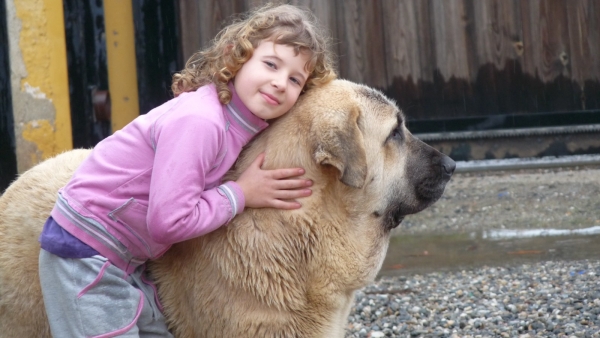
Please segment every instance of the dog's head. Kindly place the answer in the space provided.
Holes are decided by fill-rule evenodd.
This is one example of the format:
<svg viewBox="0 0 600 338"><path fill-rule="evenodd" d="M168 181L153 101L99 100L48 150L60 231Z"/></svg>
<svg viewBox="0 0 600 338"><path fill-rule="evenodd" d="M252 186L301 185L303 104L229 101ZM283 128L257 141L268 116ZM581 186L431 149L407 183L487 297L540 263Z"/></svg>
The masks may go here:
<svg viewBox="0 0 600 338"><path fill-rule="evenodd" d="M336 80L325 87L311 91L301 97L293 110L275 122L244 155L241 161L243 168L263 150L267 153L264 168L276 168L300 166L306 169L306 177L315 180L314 195L301 202L310 207L312 202L318 203L320 208L326 203L341 204L351 214L366 215L378 221L382 229L387 232L400 224L404 216L421 211L439 199L455 168L455 161L414 137L406 127L404 115L394 103L380 92L369 87L342 80Z"/></svg>

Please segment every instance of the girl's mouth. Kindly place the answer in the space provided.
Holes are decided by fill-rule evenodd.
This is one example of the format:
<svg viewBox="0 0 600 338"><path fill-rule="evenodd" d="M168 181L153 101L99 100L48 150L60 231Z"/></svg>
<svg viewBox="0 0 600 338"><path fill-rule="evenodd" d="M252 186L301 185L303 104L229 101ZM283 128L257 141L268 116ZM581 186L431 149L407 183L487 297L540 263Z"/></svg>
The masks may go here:
<svg viewBox="0 0 600 338"><path fill-rule="evenodd" d="M274 105L279 105L279 101L273 96L269 94L261 92L262 95L269 104Z"/></svg>

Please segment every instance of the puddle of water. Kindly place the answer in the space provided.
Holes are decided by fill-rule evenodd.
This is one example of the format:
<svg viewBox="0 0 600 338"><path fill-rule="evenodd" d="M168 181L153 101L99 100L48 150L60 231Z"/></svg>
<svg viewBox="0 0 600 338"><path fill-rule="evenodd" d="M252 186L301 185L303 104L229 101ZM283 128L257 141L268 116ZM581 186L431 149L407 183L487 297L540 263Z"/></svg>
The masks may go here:
<svg viewBox="0 0 600 338"><path fill-rule="evenodd" d="M464 233L445 235L411 235L407 236L399 235L392 238L386 257L379 275L384 276L459 270L482 266L504 266L551 260L565 260L600 259L600 226L572 231L551 229L537 230L490 230L477 233Z"/></svg>
<svg viewBox="0 0 600 338"><path fill-rule="evenodd" d="M482 232L482 237L492 239L515 238L524 238L548 236L578 235L596 235L600 234L600 226L594 226L588 228L568 230L569 229L511 229L489 230Z"/></svg>

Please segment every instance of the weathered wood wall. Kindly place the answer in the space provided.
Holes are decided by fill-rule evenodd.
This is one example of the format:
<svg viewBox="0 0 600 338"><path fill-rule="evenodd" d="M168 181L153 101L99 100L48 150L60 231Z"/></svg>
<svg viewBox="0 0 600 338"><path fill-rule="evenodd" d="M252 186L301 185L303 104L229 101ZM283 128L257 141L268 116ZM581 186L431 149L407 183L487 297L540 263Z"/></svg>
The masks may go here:
<svg viewBox="0 0 600 338"><path fill-rule="evenodd" d="M306 0L289 1L289 3L310 8L333 36L341 77L379 88L396 100L412 119L427 119L564 111L600 110L600 1L594 0ZM186 58L210 41L230 16L267 2L256 0L180 0L180 12L182 56Z"/></svg>

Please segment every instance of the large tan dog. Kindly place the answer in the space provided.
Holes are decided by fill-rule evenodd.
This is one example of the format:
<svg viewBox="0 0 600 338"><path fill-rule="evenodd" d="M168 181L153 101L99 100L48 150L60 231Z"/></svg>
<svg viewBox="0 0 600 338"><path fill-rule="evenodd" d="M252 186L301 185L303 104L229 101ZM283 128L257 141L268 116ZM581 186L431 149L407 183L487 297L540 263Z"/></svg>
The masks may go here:
<svg viewBox="0 0 600 338"><path fill-rule="evenodd" d="M295 108L265 131L243 153L229 178L236 178L262 151L266 152L265 168L302 166L314 182L313 195L300 201L304 205L300 210L248 209L229 224L203 237L174 245L163 258L150 263L149 267L156 280L169 324L176 337L343 337L355 290L373 281L385 257L391 229L398 225L406 215L418 212L436 201L441 195L456 166L451 159L414 138L405 127L403 116L395 104L373 89L342 80L337 80L323 88L309 92L301 98ZM0 199L0 337L49 337L38 280L39 232L54 203L57 190L66 183L72 173L88 153L84 149L60 155L41 164L22 175Z"/></svg>

